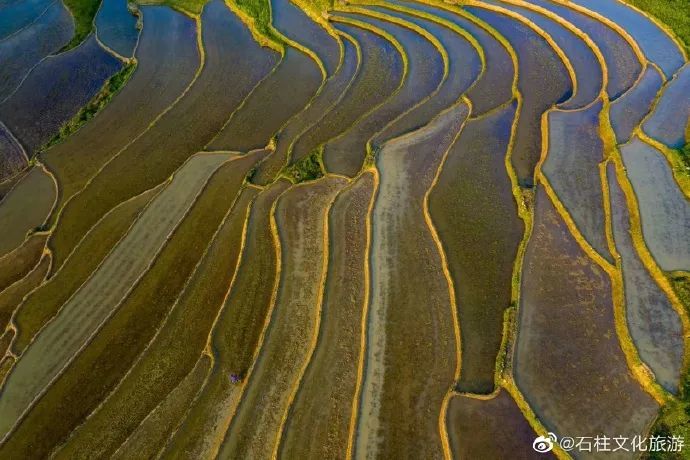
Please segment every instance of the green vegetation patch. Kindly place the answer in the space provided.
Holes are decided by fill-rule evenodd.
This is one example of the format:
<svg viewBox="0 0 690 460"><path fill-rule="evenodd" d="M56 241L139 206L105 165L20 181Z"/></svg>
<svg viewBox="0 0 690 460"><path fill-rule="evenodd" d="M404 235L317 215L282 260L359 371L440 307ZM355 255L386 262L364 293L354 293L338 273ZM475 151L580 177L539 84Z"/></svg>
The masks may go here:
<svg viewBox="0 0 690 460"><path fill-rule="evenodd" d="M321 148L312 152L312 153L286 168L284 175L289 178L292 182L297 183L318 179L324 175L324 167L322 162L323 148Z"/></svg>
<svg viewBox="0 0 690 460"><path fill-rule="evenodd" d="M681 41L687 53L690 54L690 16L688 12L690 9L690 0L627 0L627 2L649 13L671 28L677 38Z"/></svg>
<svg viewBox="0 0 690 460"><path fill-rule="evenodd" d="M143 0L138 2L139 4L146 5L167 5L174 9L190 15L199 15L208 0Z"/></svg>
<svg viewBox="0 0 690 460"><path fill-rule="evenodd" d="M74 133L86 123L97 115L112 99L124 86L133 74L137 66L136 61L132 61L127 64L107 81L101 89L74 117L63 125L60 130L46 145L43 150L63 141L66 138Z"/></svg>
<svg viewBox="0 0 690 460"><path fill-rule="evenodd" d="M75 25L75 32L73 38L59 52L67 51L80 45L93 30L94 19L101 4L101 0L64 0L64 3L71 13L74 19Z"/></svg>

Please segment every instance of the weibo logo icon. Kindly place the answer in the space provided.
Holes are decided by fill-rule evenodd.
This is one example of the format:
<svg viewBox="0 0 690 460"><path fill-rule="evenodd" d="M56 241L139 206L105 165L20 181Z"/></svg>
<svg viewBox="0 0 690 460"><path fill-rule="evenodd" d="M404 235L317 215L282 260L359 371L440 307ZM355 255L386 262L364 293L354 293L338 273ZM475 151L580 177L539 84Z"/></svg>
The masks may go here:
<svg viewBox="0 0 690 460"><path fill-rule="evenodd" d="M557 437L554 433L550 432L545 436L540 436L535 439L532 445L534 451L541 453L546 453L551 451L554 447L554 445L557 441Z"/></svg>

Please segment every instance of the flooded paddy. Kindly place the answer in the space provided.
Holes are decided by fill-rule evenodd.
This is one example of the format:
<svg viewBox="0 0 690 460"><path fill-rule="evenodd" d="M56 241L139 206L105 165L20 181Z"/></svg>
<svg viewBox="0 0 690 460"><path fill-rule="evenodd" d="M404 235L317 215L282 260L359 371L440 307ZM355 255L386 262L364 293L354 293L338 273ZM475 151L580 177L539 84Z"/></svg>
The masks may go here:
<svg viewBox="0 0 690 460"><path fill-rule="evenodd" d="M122 67L122 63L102 48L92 36L79 46L67 52L46 58L31 71L13 94L0 105L0 118L13 133L25 149L28 155L32 156L58 133L61 126L75 115L100 89L106 81Z"/></svg>
<svg viewBox="0 0 690 460"><path fill-rule="evenodd" d="M618 0L492 0L455 4L423 0L384 0L372 3L289 0L173 2L145 5L119 0L88 5L70 0L0 0L0 458L407 458L535 458L534 439L552 431L558 436L647 436L686 429L684 271L690 270L689 210L682 153L689 133L685 55L671 37L684 34L673 15L671 28ZM76 30L87 39L70 51L58 52ZM599 456L570 452L575 459Z"/></svg>
<svg viewBox="0 0 690 460"><path fill-rule="evenodd" d="M233 114L228 122L208 146L208 150L229 150L245 152L265 147L273 136L290 117L301 110L317 92L322 83L322 75L315 61L307 54L293 47L287 47L284 56L273 72L258 84Z"/></svg>
<svg viewBox="0 0 690 460"><path fill-rule="evenodd" d="M670 35L645 14L627 5L621 0L575 0L573 2L613 20L629 33L642 50L646 57L661 68L667 79L670 79L685 62L680 48L673 40Z"/></svg>
<svg viewBox="0 0 690 460"><path fill-rule="evenodd" d="M690 204L675 181L670 167L662 153L634 136L631 141L620 148L627 173L638 201L643 233L648 247L659 266L666 271L681 270L690 270L690 234L686 231L690 226Z"/></svg>
<svg viewBox="0 0 690 460"><path fill-rule="evenodd" d="M22 147L17 141L9 130L0 122L0 182L8 180L14 177L26 166L28 161ZM0 193L0 202L3 196Z"/></svg>
<svg viewBox="0 0 690 460"><path fill-rule="evenodd" d="M356 395L361 352L362 322L368 301L369 212L376 187L375 176L367 171L350 186L339 193L332 206L329 215L329 252L328 269L321 308L321 322L314 354L306 371L287 418L279 451L280 458L332 458L345 457L347 453L351 420L353 416L353 401ZM312 426L312 431L301 430L302 426Z"/></svg>
<svg viewBox="0 0 690 460"><path fill-rule="evenodd" d="M270 0L271 6L271 13L274 27L289 38L313 51L320 59L328 76L333 75L338 68L340 61L340 51L338 42L335 37L325 29L323 25L317 23L304 11L289 0Z"/></svg>
<svg viewBox="0 0 690 460"><path fill-rule="evenodd" d="M99 169L123 148L146 130L156 117L171 106L193 79L201 60L197 44L197 32L195 23L191 18L167 8L155 6L145 6L141 8L144 24L136 54L137 67L127 84L96 117L64 141L52 147L41 156L60 184L60 199L61 205L81 188ZM59 247L55 247L59 263L66 254L62 254Z"/></svg>
<svg viewBox="0 0 690 460"><path fill-rule="evenodd" d="M514 104L499 111L468 121L455 144L451 147L436 185L429 195L429 212L444 247L454 285L462 340L462 361L461 378L457 388L461 391L486 394L494 390L494 372L502 335L504 310L511 304L511 279L518 245L523 235L523 226L517 214L517 208L504 162L517 109Z"/></svg>
<svg viewBox="0 0 690 460"><path fill-rule="evenodd" d="M110 432L110 419L102 415L110 413L107 407L87 425L82 424L116 387L151 340L180 295L242 184L243 177L257 158L248 157L229 162L219 167L205 186L203 191L175 231L171 234L159 255L113 314L93 338L89 346L79 354L52 385L48 396L40 399L23 420L10 442L0 447L0 451L19 451L29 446L34 453L48 451L64 443L76 428L81 425L86 438L95 440L86 444L78 442L64 448L69 452L104 450L113 450L118 447L117 436L123 435L121 429ZM137 410L120 411L122 424L134 422L134 428L144 416L142 407ZM84 373L82 369L98 369L97 379L90 373ZM60 424L54 423L56 413L60 413ZM99 423L104 421L108 429L103 429ZM112 398L116 402L121 402L123 398ZM126 402L131 398L124 393Z"/></svg>
<svg viewBox="0 0 690 460"><path fill-rule="evenodd" d="M320 323L320 306L325 268L324 259L327 253L328 236L322 233L328 229L325 223L331 203L340 189L346 185L345 179L327 176L318 181L293 188L287 191L279 198L275 214L275 220L281 248L280 282L272 312L260 352L248 377L248 383L232 424L224 441L222 455L231 458L246 457L265 458L275 455L283 432L285 419L298 387L303 380L304 370L312 355L315 337Z"/></svg>
<svg viewBox="0 0 690 460"><path fill-rule="evenodd" d="M690 92L690 65L685 65L665 88L654 108L652 115L642 125L643 130L652 137L672 148L681 148L690 141L686 132L690 119L690 104L687 104L687 96Z"/></svg>
<svg viewBox="0 0 690 460"><path fill-rule="evenodd" d="M195 405L190 411L184 423L168 447L168 452L174 455L183 452L199 457L211 457L217 454L238 405L246 380L247 373L252 365L259 346L265 322L269 316L273 291L277 283L277 250L271 228L272 209L275 202L288 186L287 181L278 181L259 194L252 203L247 219L247 230L236 276L230 288L210 336L214 359L214 364L208 380ZM239 384L230 380L231 375L239 376L245 381Z"/></svg>
<svg viewBox="0 0 690 460"><path fill-rule="evenodd" d="M609 186L614 237L617 249L621 256L626 302L626 317L630 333L642 360L650 367L658 382L669 391L677 393L683 364L684 352L683 330L680 318L665 294L649 272L638 255L631 237L630 218L625 196L619 185L613 163L608 163L607 168L607 178Z"/></svg>
<svg viewBox="0 0 690 460"><path fill-rule="evenodd" d="M358 45L349 36L341 35L343 46L343 52L342 61L335 74L330 77L324 82L322 87L304 110L290 119L276 135L276 144L275 151L269 159L260 166L259 170L253 179L254 183L265 183L271 181L284 165L298 162L311 152L296 152L294 147L299 138L323 119L325 115L337 105L342 102L349 88L353 83L359 70L360 60Z"/></svg>
<svg viewBox="0 0 690 460"><path fill-rule="evenodd" d="M482 8L468 7L469 12L484 20L503 34L515 49L518 62L518 88L524 98L515 135L515 141L511 155L511 160L520 184L529 187L533 185L534 169L540 157L542 144L541 115L553 106L569 99L573 92L573 84L562 61L547 41L526 25L515 20L506 15Z"/></svg>
<svg viewBox="0 0 690 460"><path fill-rule="evenodd" d="M52 6L57 3L62 3L51 0L27 0L25 1L19 1L4 5L0 4L0 40L3 40L30 26L41 18L42 15Z"/></svg>
<svg viewBox="0 0 690 460"><path fill-rule="evenodd" d="M71 17L66 7L60 1L53 1L48 6L46 10L31 24L0 41L0 59L4 63L0 68L0 101L4 100L12 94L27 75L40 61L50 54L58 50L69 41L74 31L74 25ZM9 13L0 9L0 16Z"/></svg>
<svg viewBox="0 0 690 460"><path fill-rule="evenodd" d="M612 261L607 242L604 206L604 198L598 164L604 160L604 146L600 135L600 113L602 109L602 103L598 102L585 109L571 112L559 111L550 112L548 116L548 152L542 167L542 171L587 242L603 257Z"/></svg>
<svg viewBox="0 0 690 460"><path fill-rule="evenodd" d="M137 27L137 17L134 13L134 7L130 8L127 0L102 0L99 10L94 20L95 27L97 36L103 44L123 57L130 57L134 54L134 50L139 36L139 31Z"/></svg>
<svg viewBox="0 0 690 460"><path fill-rule="evenodd" d="M517 385L537 416L548 429L560 435L579 432L583 436L605 433L628 436L644 433L655 416L658 405L631 375L616 332L611 280L606 272L591 260L572 236L541 185L536 195L534 228L525 254L518 324L517 348L515 354L514 373Z"/></svg>
<svg viewBox="0 0 690 460"><path fill-rule="evenodd" d="M575 93L571 98L560 105L561 109L576 109L581 108L595 101L600 94L604 83L602 66L594 52L586 42L563 24L558 22L538 11L513 5L504 1L491 1L490 3L498 5L515 12L526 18L542 29L562 49L573 68L575 75L577 87Z"/></svg>
<svg viewBox="0 0 690 460"><path fill-rule="evenodd" d="M635 129L650 112L658 93L661 89L663 84L663 77L655 67L651 66L647 66L639 82L628 92L611 104L610 113L610 118L611 124L619 144L623 144L629 141Z"/></svg>
<svg viewBox="0 0 690 460"><path fill-rule="evenodd" d="M595 19L590 16L575 10L565 5L547 0L530 0L535 4L553 12L587 34L598 47L603 55L608 71L608 77L607 92L611 100L615 100L632 87L642 70L642 66L634 50L621 34L608 25Z"/></svg>
<svg viewBox="0 0 690 460"><path fill-rule="evenodd" d="M387 32L399 41L406 55L406 72L400 87L386 102L377 107L356 123L343 135L327 143L324 149L324 162L329 171L353 177L361 169L367 150L367 144L371 138L375 138L374 148L379 147L387 138L389 125L408 110L434 93L442 81L444 68L439 51L427 38L410 28L361 14L340 13L343 17L357 19Z"/></svg>
<svg viewBox="0 0 690 460"><path fill-rule="evenodd" d="M3 256L21 245L29 232L34 231L43 225L54 205L57 191L53 178L42 167L33 167L11 190L0 203L0 234L4 235L0 242L0 256Z"/></svg>
<svg viewBox="0 0 690 460"><path fill-rule="evenodd" d="M361 60L356 77L347 90L346 96L317 123L295 142L293 153L294 158L304 158L324 143L342 134L358 120L364 117L367 112L382 103L394 93L400 84L403 77L403 58L393 43L380 34L368 29L336 21L335 27L352 36L359 45ZM325 156L324 161L327 170L332 171L341 159L331 159Z"/></svg>
<svg viewBox="0 0 690 460"><path fill-rule="evenodd" d="M503 44L487 30L469 19L451 11L440 7L419 3L396 0L391 0L392 4L405 6L429 13L454 23L471 34L478 42L484 52L485 58L485 68L478 81L468 92L468 97L472 103L472 110L473 116L478 116L511 100L513 96L512 91L512 81L511 76L517 71L514 67L510 54Z"/></svg>
<svg viewBox="0 0 690 460"><path fill-rule="evenodd" d="M453 396L449 404L446 421L452 452L455 458L503 458L526 459L535 457L532 443L536 435L509 393L504 390L482 399L457 395ZM557 458L552 454L540 454L538 458Z"/></svg>
<svg viewBox="0 0 690 460"><path fill-rule="evenodd" d="M0 433L6 434L20 415L70 360L75 352L97 331L101 323L109 317L122 299L150 264L152 259L164 245L169 234L179 223L212 173L229 158L225 155L202 155L190 161L175 177L168 187L155 200L89 279L61 309L56 318L45 327L24 352L22 360L9 375L2 392L4 397L0 401L1 424Z"/></svg>
<svg viewBox="0 0 690 460"><path fill-rule="evenodd" d="M227 291L227 287L232 280L241 248L242 234L248 206L257 193L254 188L237 190L238 182L233 180L235 194L223 197L216 204L220 206L223 220L210 237L210 241L179 295L170 305L168 313L141 355L106 400L83 425L79 427L72 439L60 450L56 458L67 459L96 454L103 456L110 455L135 432L145 418L161 404L165 404L165 396L172 392L193 369L206 346L208 336ZM240 168L247 166L253 162L245 162ZM211 285L214 289L204 289Z"/></svg>
<svg viewBox="0 0 690 460"><path fill-rule="evenodd" d="M202 15L202 37L204 48L205 62L201 72L187 92L142 135L132 142L98 173L91 181L86 189L69 202L62 212L59 223L51 242L55 248L63 253L69 252L88 229L106 212L118 203L161 183L192 155L202 149L222 127L232 112L257 83L270 71L278 58L277 53L261 47L254 41L245 25L220 0L215 0L205 6ZM234 91L225 91L229 81L233 82ZM138 164L138 168L132 169L131 164Z"/></svg>
<svg viewBox="0 0 690 460"><path fill-rule="evenodd" d="M380 176L380 184L372 215L371 268L371 303L368 310L365 365L354 451L358 458L377 456L398 457L415 448L423 458L440 458L442 451L438 420L442 402L456 375L458 342L456 343L455 322L449 282L445 275L434 232L425 219L427 193L447 151L453 143L468 113L467 105L460 104L442 114L426 127L385 144L377 159Z"/></svg>
<svg viewBox="0 0 690 460"><path fill-rule="evenodd" d="M439 44L447 56L447 64L448 68L440 87L424 102L400 118L391 126L372 140L375 145L380 145L383 140L390 139L419 128L427 124L440 112L456 103L476 80L481 72L481 61L478 52L467 39L456 32L435 22L409 14L382 7L370 7L370 9L407 21L420 27L439 40Z"/></svg>

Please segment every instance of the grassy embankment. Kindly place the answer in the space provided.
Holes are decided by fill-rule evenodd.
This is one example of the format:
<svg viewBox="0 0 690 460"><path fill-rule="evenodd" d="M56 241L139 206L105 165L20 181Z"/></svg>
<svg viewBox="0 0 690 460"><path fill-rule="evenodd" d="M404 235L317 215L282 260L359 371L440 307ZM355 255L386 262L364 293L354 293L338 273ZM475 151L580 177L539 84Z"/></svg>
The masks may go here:
<svg viewBox="0 0 690 460"><path fill-rule="evenodd" d="M92 31L94 19L101 4L101 0L64 0L64 4L69 10L74 18L75 30L73 37L59 52L64 52L76 47L81 44Z"/></svg>
<svg viewBox="0 0 690 460"><path fill-rule="evenodd" d="M80 128L99 113L125 85L135 70L137 65L136 61L131 61L109 79L100 90L72 119L68 121L61 127L59 132L44 146L43 150L61 142Z"/></svg>

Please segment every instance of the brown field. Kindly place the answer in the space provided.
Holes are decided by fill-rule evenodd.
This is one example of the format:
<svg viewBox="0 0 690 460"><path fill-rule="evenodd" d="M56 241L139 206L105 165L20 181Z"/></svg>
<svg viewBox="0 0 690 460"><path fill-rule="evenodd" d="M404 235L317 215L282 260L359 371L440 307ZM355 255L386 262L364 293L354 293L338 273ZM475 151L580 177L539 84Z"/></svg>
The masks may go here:
<svg viewBox="0 0 690 460"><path fill-rule="evenodd" d="M164 318L179 296L241 185L246 172L252 167L257 158L248 157L224 164L211 179L200 197L147 272L117 311L97 334L89 345L54 383L49 394L37 403L18 426L13 436L0 447L0 458L6 452L24 452L25 448L42 455L64 442L70 434L102 401L112 391L153 337ZM53 422L60 413L58 425ZM81 369L91 369L85 374ZM107 435L108 431L97 434Z"/></svg>
<svg viewBox="0 0 690 460"><path fill-rule="evenodd" d="M327 212L336 194L347 182L341 178L328 176L318 181L303 184L289 190L279 198L275 213L275 222L280 240L281 253L280 270L280 281L269 324L264 336L258 357L247 377L248 381L240 403L221 450L221 456L233 458L270 458L277 450L285 417L312 353L320 319L320 308L327 257Z"/></svg>
<svg viewBox="0 0 690 460"><path fill-rule="evenodd" d="M137 428L135 432L122 444L111 458L115 459L126 460L137 458L155 458L164 448L166 444L184 418L185 414L194 402L195 398L208 375L211 365L211 360L208 355L203 354L189 373L144 420Z"/></svg>
<svg viewBox="0 0 690 460"><path fill-rule="evenodd" d="M450 399L446 421L453 458L460 460L477 460L510 459L519 460L557 458L554 454L537 454L532 447L532 443L537 436L508 392L504 390L497 390L497 393L485 398L478 398L456 395Z"/></svg>
<svg viewBox="0 0 690 460"><path fill-rule="evenodd" d="M23 298L30 294L30 292L40 285L48 275L51 263L51 256L44 256L38 264L23 278L10 286L0 293L0 330L3 330L10 321L11 316L21 303Z"/></svg>
<svg viewBox="0 0 690 460"><path fill-rule="evenodd" d="M229 376L235 374L244 378L253 362L264 324L269 313L274 285L277 281L276 250L271 229L272 206L289 185L286 181L278 181L257 196L249 213L243 251L237 273L211 334L210 343L214 358L214 365L208 380L197 401L166 451L173 457L202 458L216 455L237 406L244 384L239 385L231 383Z"/></svg>
<svg viewBox="0 0 690 460"><path fill-rule="evenodd" d="M47 235L41 234L34 234L25 240L22 245L10 253L0 258L0 292L27 275L41 259L47 239Z"/></svg>
<svg viewBox="0 0 690 460"><path fill-rule="evenodd" d="M453 143L468 114L468 107L461 103L441 115L426 127L385 144L376 161L380 171L380 185L373 211L371 270L371 304L368 311L365 368L356 430L355 454L358 458L373 456L400 458L414 451L422 458L440 458L444 454L438 427L442 401L458 376L458 349L452 292L444 270L444 261L426 219L426 193L433 183L444 156Z"/></svg>
<svg viewBox="0 0 690 460"><path fill-rule="evenodd" d="M362 323L368 300L369 215L371 203L376 189L376 180L373 173L367 172L340 193L334 202L329 215L329 260L321 314L321 323L316 350L299 387L295 400L289 411L279 451L280 458L312 458L317 459L334 458L345 458L347 453L352 413L359 377L362 329ZM300 428L306 426L313 427L308 431Z"/></svg>
<svg viewBox="0 0 690 460"><path fill-rule="evenodd" d="M23 351L38 331L57 313L59 309L90 275L115 245L124 235L138 215L157 194L161 187L157 187L121 204L110 212L89 232L75 249L62 268L38 289L29 295L19 308L15 317L18 333L14 348L17 352Z"/></svg>

